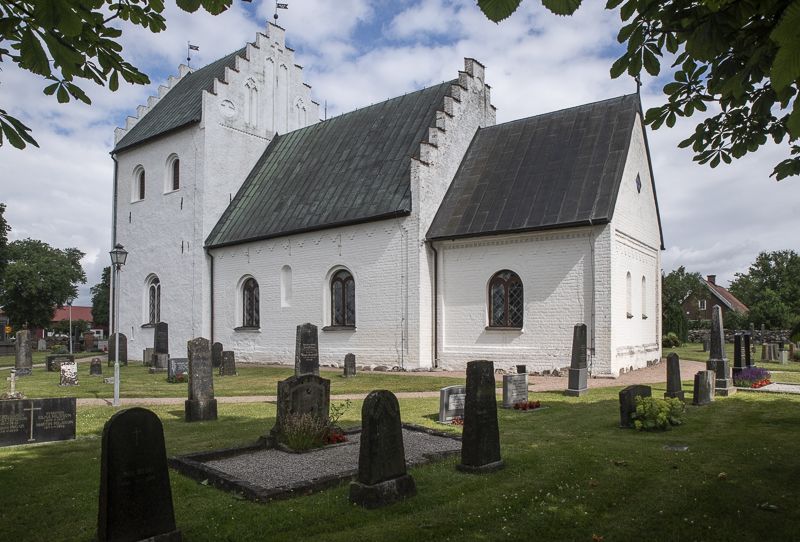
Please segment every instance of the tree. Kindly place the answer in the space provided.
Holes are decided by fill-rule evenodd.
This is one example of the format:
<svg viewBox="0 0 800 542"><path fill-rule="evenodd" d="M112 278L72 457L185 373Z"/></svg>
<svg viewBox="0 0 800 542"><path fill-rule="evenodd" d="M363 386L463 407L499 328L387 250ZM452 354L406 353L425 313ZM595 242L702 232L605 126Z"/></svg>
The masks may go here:
<svg viewBox="0 0 800 542"><path fill-rule="evenodd" d="M792 157L777 164L772 174L778 180L800 173L800 145L793 144L800 136L800 107L796 98L800 79L800 2L796 0L607 0L606 9L620 8L620 17L625 24L618 34L618 43L627 43L627 51L610 67L611 78L617 78L625 72L638 79L643 68L652 76L658 76L665 51L676 58L671 67L680 67L674 74L674 80L663 88L668 103L647 111L644 122L656 130L664 124L671 128L679 117L690 117L697 111L705 112L710 101L716 103L722 111L697 125L694 134L679 144L681 148L692 146L695 161L715 167L722 161L728 164L765 144L770 136L778 144L788 136ZM490 20L499 22L515 11L522 0L478 0L478 5ZM556 15L572 15L583 0L542 0L543 5Z"/></svg>
<svg viewBox="0 0 800 542"><path fill-rule="evenodd" d="M69 336L70 332L70 319L63 319L54 323L53 323L48 326L50 328L56 333ZM73 337L78 332L83 333L90 330L88 323L82 319L75 320L71 320Z"/></svg>
<svg viewBox="0 0 800 542"><path fill-rule="evenodd" d="M761 252L746 273L737 273L728 290L749 308L749 320L758 326L763 324L770 329L790 329L800 321L800 256L792 250L770 252Z"/></svg>
<svg viewBox="0 0 800 542"><path fill-rule="evenodd" d="M7 247L8 243L7 233L12 229L7 223L3 215L6 208L5 204L0 203L0 280L2 277L5 269L7 265L8 259L7 253L8 251Z"/></svg>
<svg viewBox="0 0 800 542"><path fill-rule="evenodd" d="M33 326L49 328L54 317L56 309L63 307L69 297L77 297L77 284L86 282L86 277L79 261L85 254L75 248L69 248L64 250L52 248L47 244L37 240L25 239L8 244L9 264L0 280L0 305L13 326Z"/></svg>
<svg viewBox="0 0 800 542"><path fill-rule="evenodd" d="M101 282L91 287L90 291L92 295L92 308L91 312L94 325L109 325L110 277L110 267L105 267L102 273Z"/></svg>
<svg viewBox="0 0 800 542"><path fill-rule="evenodd" d="M0 63L6 56L20 68L44 77L49 83L44 89L45 95L55 95L59 103L69 102L71 97L90 105L91 100L74 81L82 78L103 87L107 82L112 92L118 89L120 76L125 82L135 84L149 84L149 78L121 56L122 46L116 41L122 34L122 30L109 25L116 20L147 28L154 33L166 29L166 22L161 14L164 8L163 0L0 0ZM28 143L39 147L30 134L30 129L0 108L0 147L4 136L12 146L23 150ZM231 6L233 0L177 0L177 5L185 11L194 12L202 6L207 12L217 15Z"/></svg>
<svg viewBox="0 0 800 542"><path fill-rule="evenodd" d="M664 336L671 332L676 334L682 343L688 340L689 321L684 308L684 302L688 300L695 302L699 296L704 296L707 289L699 273L687 273L686 269L682 266L666 275L662 275L662 328Z"/></svg>

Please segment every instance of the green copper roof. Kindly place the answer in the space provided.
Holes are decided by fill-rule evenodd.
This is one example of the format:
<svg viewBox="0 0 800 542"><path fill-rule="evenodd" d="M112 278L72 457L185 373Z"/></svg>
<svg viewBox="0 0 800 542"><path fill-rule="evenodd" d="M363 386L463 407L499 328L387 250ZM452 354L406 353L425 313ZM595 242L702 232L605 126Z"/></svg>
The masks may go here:
<svg viewBox="0 0 800 542"><path fill-rule="evenodd" d="M243 48L196 71L185 75L136 125L131 128L117 144L113 152L119 152L200 120L202 115L202 90L213 91L213 83L214 79L224 80L224 73L225 67L235 68L235 56L244 56L245 52Z"/></svg>
<svg viewBox="0 0 800 542"><path fill-rule="evenodd" d="M419 158L419 143L428 139L428 128L435 125L437 109L443 109L443 100L450 90L451 81L342 115L274 138L206 240L207 247L217 247L354 223L364 222L410 213L412 204L410 181L411 157Z"/></svg>

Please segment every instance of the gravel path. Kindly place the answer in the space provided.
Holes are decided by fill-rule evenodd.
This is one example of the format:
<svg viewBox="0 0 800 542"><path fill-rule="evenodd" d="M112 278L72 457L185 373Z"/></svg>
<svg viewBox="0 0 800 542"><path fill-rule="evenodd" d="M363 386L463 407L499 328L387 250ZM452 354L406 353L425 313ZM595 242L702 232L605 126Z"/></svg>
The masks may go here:
<svg viewBox="0 0 800 542"><path fill-rule="evenodd" d="M321 448L305 454L293 454L274 449L255 452L221 460L210 461L205 464L240 479L267 489L293 484L306 479L311 475L316 478L358 470L358 460L360 441L360 434L350 435L347 443ZM406 461L415 461L424 459L423 454L461 450L461 441L451 438L441 437L404 429L403 437Z"/></svg>

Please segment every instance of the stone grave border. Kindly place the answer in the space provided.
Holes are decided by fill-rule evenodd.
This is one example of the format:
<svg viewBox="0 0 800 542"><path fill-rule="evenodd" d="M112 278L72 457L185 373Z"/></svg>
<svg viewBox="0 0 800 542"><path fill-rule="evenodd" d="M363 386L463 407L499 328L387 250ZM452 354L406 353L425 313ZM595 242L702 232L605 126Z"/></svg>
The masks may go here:
<svg viewBox="0 0 800 542"><path fill-rule="evenodd" d="M311 491L318 491L339 486L354 480L357 476L357 469L302 481L292 484L270 488L266 488L235 477L205 464L205 462L224 459L263 450L276 449L271 436L267 435L261 437L253 444L170 457L167 459L168 467L187 477L224 491L240 493L246 500L268 505L271 500L283 500L301 496ZM426 465L460 455L460 449L448 452L436 452L425 455L423 460L406 460L407 468ZM406 422L401 422L403 429L419 432L434 436L449 438L461 441L461 436ZM359 434L361 430L360 426L343 430L344 435Z"/></svg>
<svg viewBox="0 0 800 542"><path fill-rule="evenodd" d="M756 393L765 393L776 394L793 395L795 394L800 395L800 383L772 382L768 385L760 388L747 388L737 387L737 391ZM796 387L796 391L791 391L784 389L769 389L769 387L775 385Z"/></svg>

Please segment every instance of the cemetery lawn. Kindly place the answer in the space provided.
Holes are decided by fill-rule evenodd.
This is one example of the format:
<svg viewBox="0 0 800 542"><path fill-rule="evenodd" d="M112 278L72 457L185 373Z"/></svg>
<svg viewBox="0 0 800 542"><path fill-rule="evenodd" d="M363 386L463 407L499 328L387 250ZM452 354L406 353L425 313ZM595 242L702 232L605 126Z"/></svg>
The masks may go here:
<svg viewBox="0 0 800 542"><path fill-rule="evenodd" d="M465 379L446 377L430 377L404 376L400 374L360 373L354 378L340 378L341 371L321 371L322 376L331 380L331 395L366 393L376 389L387 389L397 392L412 392L435 391L447 386L465 384ZM46 372L45 368L34 368L32 377L20 377L16 388L22 391L29 397L49 397L72 396L80 398L113 398L113 384L104 384L102 377L88 377L90 363L78 363L78 375L79 387L59 388L60 372ZM277 382L294 375L294 368L283 368L267 366L256 367L240 366L236 377L217 377L218 369L214 369L214 389L216 397L233 396L260 396L277 394ZM133 362L128 367L120 366L120 398L165 398L172 397L187 398L188 385L167 383L167 373L149 374L149 368ZM103 362L103 377L114 376L113 367L107 367L107 363Z"/></svg>
<svg viewBox="0 0 800 542"><path fill-rule="evenodd" d="M32 354L32 361L33 365L45 363L46 360L46 356L51 355L50 352L38 352L34 351ZM15 365L15 357L13 356L4 356L0 357L0 367L8 367L13 368ZM104 356L105 352L85 352L83 353L78 353L74 354L75 359L81 359Z"/></svg>
<svg viewBox="0 0 800 542"><path fill-rule="evenodd" d="M796 482L800 473L800 433L796 429L800 413L800 397L742 392L704 407L687 407L686 425L661 434L619 429L618 387L595 389L581 398L565 398L562 392L531 393L531 398L550 408L528 414L498 409L504 470L488 475L468 475L455 471L456 459L410 470L418 488L419 496L383 509L368 511L348 504L348 485L285 501L260 504L237 500L236 496L170 472L176 521L186 541L314 540L337 541L499 540L614 541L647 540L672 541L795 540L800 519L800 491ZM0 450L0 540L41 541L87 541L96 536L101 444L100 438ZM182 407L171 405L152 407L164 425L168 456L253 442L274 424L274 404L245 404L219 404L219 421L185 424ZM435 425L438 398L400 400L402 420L457 432L460 428ZM105 421L117 410L111 407L79 407L77 425L79 437L99 435ZM346 426L359 425L361 401L355 401L342 420ZM686 445L689 451L666 451L665 445ZM662 397L666 386L655 384L652 395Z"/></svg>
<svg viewBox="0 0 800 542"><path fill-rule="evenodd" d="M706 362L709 358L709 352L702 352L702 343L684 343L682 346L674 348L663 348L662 355L665 359L671 353L677 353L680 359L693 361ZM800 363L790 360L787 365L782 365L778 362L761 362L761 345L756 345L756 353L754 359L755 363L760 367L764 367L770 371L796 372L800 373ZM734 354L734 344L726 344L726 354L733 367Z"/></svg>

